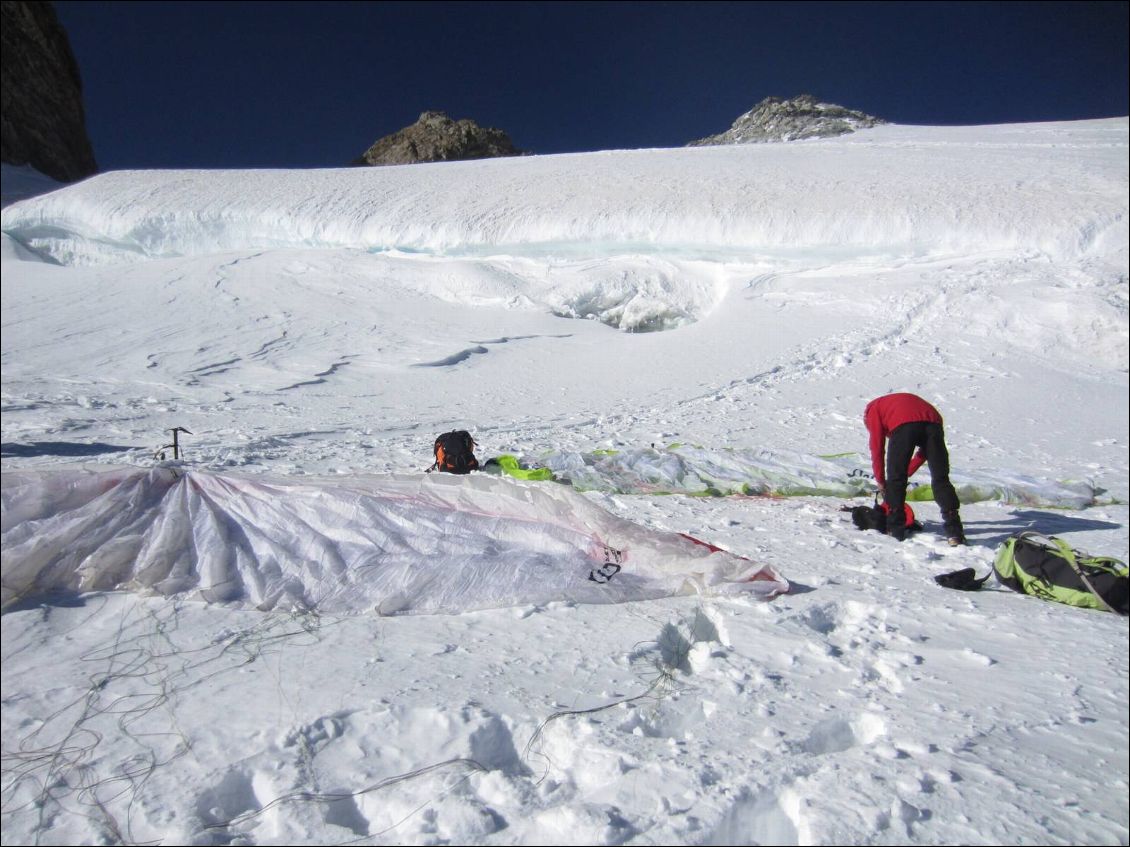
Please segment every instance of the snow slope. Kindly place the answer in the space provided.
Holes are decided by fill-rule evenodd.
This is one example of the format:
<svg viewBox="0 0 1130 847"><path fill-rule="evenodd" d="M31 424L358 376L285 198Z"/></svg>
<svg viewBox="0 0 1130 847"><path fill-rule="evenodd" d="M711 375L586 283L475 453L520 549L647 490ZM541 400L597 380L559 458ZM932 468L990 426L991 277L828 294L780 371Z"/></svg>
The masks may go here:
<svg viewBox="0 0 1130 847"><path fill-rule="evenodd" d="M9 493L41 475L152 469L177 426L189 476L275 486L271 514L300 515L320 532L374 522L332 492L423 472L440 431L469 428L482 458L509 452L575 481L567 499L649 537L685 532L782 575L792 590L771 600L709 592L605 604L513 594L502 608L394 616L363 591L342 607L303 602L265 612L119 580L86 557L90 582L12 603L3 614L4 843L776 843L1130 843L1127 621L996 590L967 594L939 589L932 576L966 566L985 573L1001 540L1022 528L1057 534L1088 551L1129 557L1128 119L1089 122L981 127L879 127L840 138L774 145L628 151L369 169L110 173L3 208L2 322L5 593L34 569L28 543L60 550L65 497ZM942 410L970 546L940 546L936 505L913 503L928 532L903 544L855 530L839 508L868 488L863 407L888 390L915 390ZM458 545L426 514L405 513L382 531L441 575L455 565ZM502 575L506 558L544 564L548 535L513 544L500 529L475 541ZM484 477L443 482L538 495L564 486ZM232 524L209 517L192 549L233 549ZM184 555L185 534L167 533L157 554ZM300 575L292 596L321 597ZM280 547L304 562L297 539Z"/></svg>
<svg viewBox="0 0 1130 847"><path fill-rule="evenodd" d="M335 247L451 256L514 249L516 253L591 256L631 253L732 252L736 255L809 255L827 250L839 255L943 256L1000 250L1039 252L1052 258L1075 258L1107 243L1118 246L1125 206L1119 183L1101 170L1125 143L1117 121L1093 121L1058 130L1055 124L996 128L991 141L978 128L937 128L923 145L918 128L887 125L840 142L632 151L530 157L515 165L505 159L396 167L295 171L179 171L115 172L97 176L70 190L40 197L6 213L4 227L10 235L69 264L201 255L224 251L293 247Z"/></svg>

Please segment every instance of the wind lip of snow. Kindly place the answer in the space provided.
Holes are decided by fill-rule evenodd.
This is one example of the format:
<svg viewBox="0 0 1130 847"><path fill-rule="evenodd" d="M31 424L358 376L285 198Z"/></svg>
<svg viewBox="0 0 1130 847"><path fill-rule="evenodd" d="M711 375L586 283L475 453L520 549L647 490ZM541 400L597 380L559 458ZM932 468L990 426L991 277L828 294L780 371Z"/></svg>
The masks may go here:
<svg viewBox="0 0 1130 847"><path fill-rule="evenodd" d="M1083 253L1095 237L1121 226L1122 197L1092 181L1088 162L1076 152L1100 128L1125 137L1127 121L1089 122L1076 130L1080 145L1063 144L1061 124L1030 126L1009 155L1022 160L1010 171L993 143L969 140L970 128L952 130L953 140L941 146L922 129L878 126L865 141L826 140L819 145L754 145L674 150L624 151L613 162L601 155L579 154L565 162L555 157L524 157L391 169L384 168L252 171L116 171L4 208L3 229L17 241L68 264L196 255L238 250L318 247L468 255L507 245L511 253L542 254L552 245L566 253L594 244L621 253L641 250L768 256L841 251L909 257L1017 250L1067 258ZM1034 154L1046 163L1039 180L1017 178ZM951 171L950 147L963 151L960 175Z"/></svg>

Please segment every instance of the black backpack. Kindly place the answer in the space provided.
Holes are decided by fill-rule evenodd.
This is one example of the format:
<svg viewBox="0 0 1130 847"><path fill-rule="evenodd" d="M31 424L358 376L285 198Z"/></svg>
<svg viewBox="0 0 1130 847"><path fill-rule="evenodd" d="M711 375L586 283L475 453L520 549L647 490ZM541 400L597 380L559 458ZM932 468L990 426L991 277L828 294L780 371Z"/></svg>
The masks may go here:
<svg viewBox="0 0 1130 847"><path fill-rule="evenodd" d="M888 510L885 503L881 504L876 502L873 506L843 506L840 511L850 512L852 520L856 527L861 530L875 530L886 535ZM923 527L917 520L909 504L904 504L904 510L906 517L906 529L908 533L920 531Z"/></svg>
<svg viewBox="0 0 1130 847"><path fill-rule="evenodd" d="M437 469L442 472L458 474L466 474L479 468L479 464L473 453L475 443L471 435L465 429L443 433L435 439L434 448L435 462L427 472Z"/></svg>

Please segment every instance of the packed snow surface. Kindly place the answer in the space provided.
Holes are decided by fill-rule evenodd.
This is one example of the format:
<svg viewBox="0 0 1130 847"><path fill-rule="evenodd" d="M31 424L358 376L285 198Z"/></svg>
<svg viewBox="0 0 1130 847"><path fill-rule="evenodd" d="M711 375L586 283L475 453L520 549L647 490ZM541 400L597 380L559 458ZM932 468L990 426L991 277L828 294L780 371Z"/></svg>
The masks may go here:
<svg viewBox="0 0 1130 847"><path fill-rule="evenodd" d="M1030 528L1126 561L1130 536L1128 119L1083 122L976 127L882 126L834 139L763 145L624 151L395 167L292 171L147 171L106 173L67 188L5 165L2 256L3 660L3 843L481 844L1130 844L1130 654L1126 619L1015 594L992 581L978 594L941 589L932 577L968 566L984 575L1008 535ZM888 391L915 391L942 411L969 546L946 547L923 468L912 504L926 530L905 543L857 530L840 507L871 501L864 405ZM556 480L426 474L436 434L469 429L481 460L506 454Z"/></svg>

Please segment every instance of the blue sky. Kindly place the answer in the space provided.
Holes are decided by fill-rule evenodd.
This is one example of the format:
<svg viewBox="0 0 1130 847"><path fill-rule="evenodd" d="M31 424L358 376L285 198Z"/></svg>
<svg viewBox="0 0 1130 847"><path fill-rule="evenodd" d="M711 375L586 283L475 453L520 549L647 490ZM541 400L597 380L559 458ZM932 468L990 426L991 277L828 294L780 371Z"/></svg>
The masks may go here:
<svg viewBox="0 0 1130 847"><path fill-rule="evenodd" d="M842 2L546 3L186 2L84 2L55 2L82 72L89 134L101 169L185 167L334 167L351 162L377 139L409 124L429 108L505 130L519 148L536 153L675 146L722 130L764 97L804 93L904 124L985 124L1123 116L1128 114L1128 2Z"/></svg>

